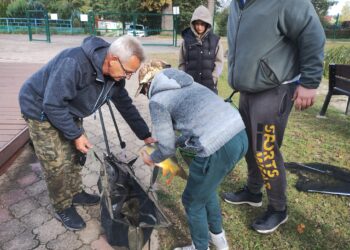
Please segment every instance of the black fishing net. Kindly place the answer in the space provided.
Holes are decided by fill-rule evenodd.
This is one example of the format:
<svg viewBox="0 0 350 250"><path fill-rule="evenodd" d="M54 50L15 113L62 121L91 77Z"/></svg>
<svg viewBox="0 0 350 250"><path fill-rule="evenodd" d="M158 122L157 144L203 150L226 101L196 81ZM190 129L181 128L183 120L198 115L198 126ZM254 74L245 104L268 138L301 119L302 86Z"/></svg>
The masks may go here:
<svg viewBox="0 0 350 250"><path fill-rule="evenodd" d="M328 194L341 195L350 196L350 170L342 168L327 164L319 163L302 163L290 162L285 164L286 169L295 174L299 177L295 187L300 191L309 192L314 192Z"/></svg>
<svg viewBox="0 0 350 250"><path fill-rule="evenodd" d="M105 232L109 244L113 246L123 247L132 250L141 250L146 243L150 241L150 237L153 229L161 227L166 227L171 224L161 210L152 187L155 181L157 176L154 172L151 180L151 184L149 188L145 188L135 174L132 167L137 158L129 162L118 159L110 150L106 129L101 108L100 107L99 113L103 135L106 146L106 151L102 161L95 152L95 156L101 163L100 177L98 183L98 187L101 194L100 210L101 214L101 224ZM126 144L122 141L110 102L107 99L107 104L117 133L121 148L125 148Z"/></svg>
<svg viewBox="0 0 350 250"><path fill-rule="evenodd" d="M151 189L146 190L134 173L131 166L136 160L126 163L119 160L113 155L104 156L104 160L100 172L100 178L98 184L101 195L101 224L105 231L108 243L114 246L124 247L137 250L141 249L149 241L153 228L169 226L169 221L162 212L157 202Z"/></svg>

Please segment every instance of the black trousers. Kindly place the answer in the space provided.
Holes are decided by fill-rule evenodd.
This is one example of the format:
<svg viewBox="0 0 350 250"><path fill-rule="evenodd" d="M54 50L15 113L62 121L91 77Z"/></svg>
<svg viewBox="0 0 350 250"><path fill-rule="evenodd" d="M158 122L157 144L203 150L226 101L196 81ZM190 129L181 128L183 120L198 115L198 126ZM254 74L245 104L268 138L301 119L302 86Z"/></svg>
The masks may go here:
<svg viewBox="0 0 350 250"><path fill-rule="evenodd" d="M269 203L273 208L280 211L285 209L287 200L286 195L286 175L283 157L280 150L282 144L283 138L289 115L293 105L292 97L296 88L295 83L287 84L265 91L257 93L240 93L239 110L246 126L249 142L249 148L245 158L248 166L248 178L247 185L250 191L254 193L259 193L263 185L265 185L268 197Z"/></svg>

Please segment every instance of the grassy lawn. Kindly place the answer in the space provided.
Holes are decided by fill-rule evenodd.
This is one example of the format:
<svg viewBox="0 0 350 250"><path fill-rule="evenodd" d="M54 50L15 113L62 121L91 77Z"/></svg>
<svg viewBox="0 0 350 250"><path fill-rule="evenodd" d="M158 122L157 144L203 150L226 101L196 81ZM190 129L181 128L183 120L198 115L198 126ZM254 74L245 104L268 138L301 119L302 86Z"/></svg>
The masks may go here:
<svg viewBox="0 0 350 250"><path fill-rule="evenodd" d="M298 178L298 176L287 171L288 185L287 189L288 199L289 221L273 234L269 235L261 235L251 230L250 225L254 218L264 212L267 205L265 191L262 208L254 208L245 205L235 206L222 202L222 211L225 229L232 249L350 249L350 229L349 225L350 201L348 197L298 192L294 186ZM345 168L350 169L350 117L344 115L344 110L337 110L329 106L327 113L327 119L320 119L316 117L320 110L324 100L324 95L319 95L315 105L307 110L302 112L293 110L290 117L282 149L286 161L303 162L316 162L325 163ZM161 177L160 182L159 198L164 210L173 224L170 228L160 230L160 249L170 249L191 242L184 211L181 202L181 194L186 184L181 178L175 178L171 185L167 185ZM246 162L242 159L232 173L228 176L220 187L219 192L236 190L245 184L246 178ZM219 83L219 95L226 98L232 92L227 83L227 66L224 71ZM177 55L151 54L148 58L161 58L171 63L173 67L177 67ZM327 42L327 48L342 45L350 46L350 42ZM234 101L237 105L238 96L235 96ZM304 230L297 229L304 226Z"/></svg>

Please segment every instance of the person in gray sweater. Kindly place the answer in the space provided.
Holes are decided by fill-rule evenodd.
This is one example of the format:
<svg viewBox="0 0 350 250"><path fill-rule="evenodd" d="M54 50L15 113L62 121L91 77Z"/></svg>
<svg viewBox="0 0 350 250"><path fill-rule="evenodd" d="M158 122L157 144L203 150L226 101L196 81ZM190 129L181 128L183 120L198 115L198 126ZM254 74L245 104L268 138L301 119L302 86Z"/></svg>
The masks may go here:
<svg viewBox="0 0 350 250"><path fill-rule="evenodd" d="M146 165L153 166L171 156L175 155L176 147L179 146L196 154L189 167L189 175L185 189L182 195L182 202L185 208L192 239L192 245L175 249L196 249L201 250L208 249L209 241L213 243L217 249L224 250L229 248L222 225L222 220L218 196L216 191L223 179L233 168L236 164L245 154L247 150L247 137L244 124L238 111L228 103L225 102L213 92L204 86L195 82L191 76L180 70L170 68L161 70L166 65L161 63L157 65L154 61L140 69L140 87L138 91L148 96L151 119L153 127L153 134L158 143L158 149L150 155L142 151L142 156Z"/></svg>
<svg viewBox="0 0 350 250"><path fill-rule="evenodd" d="M293 103L297 110L303 110L313 105L317 88L322 78L323 62L323 52L325 41L324 31L314 8L310 0L235 0L231 2L228 23L228 43L229 47L228 58L228 78L230 86L235 90L240 92L239 110L246 125L249 139L249 148L246 158L248 169L247 185L238 191L223 194L224 201L234 204L247 204L257 207L262 205L262 197L261 188L265 186L268 199L268 205L266 213L252 223L252 228L260 233L269 233L273 232L288 219L286 189L286 176L283 157L280 149L288 119Z"/></svg>

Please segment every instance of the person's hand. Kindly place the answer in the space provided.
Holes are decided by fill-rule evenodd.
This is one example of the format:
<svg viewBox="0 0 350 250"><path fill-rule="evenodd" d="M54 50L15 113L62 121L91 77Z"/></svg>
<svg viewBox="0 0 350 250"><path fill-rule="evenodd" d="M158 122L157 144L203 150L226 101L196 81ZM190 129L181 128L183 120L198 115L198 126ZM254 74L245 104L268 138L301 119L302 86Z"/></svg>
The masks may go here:
<svg viewBox="0 0 350 250"><path fill-rule="evenodd" d="M147 137L149 138L144 139L145 144L151 144L157 142L157 140L152 137Z"/></svg>
<svg viewBox="0 0 350 250"><path fill-rule="evenodd" d="M89 151L88 150L92 148L93 147L90 143L87 138L83 133L80 137L74 140L74 143L77 150L85 154Z"/></svg>
<svg viewBox="0 0 350 250"><path fill-rule="evenodd" d="M299 85L296 89L292 100L294 101L294 105L296 110L302 110L306 109L314 104L316 95L316 89L309 89Z"/></svg>
<svg viewBox="0 0 350 250"><path fill-rule="evenodd" d="M149 166L154 166L155 164L149 155L145 150L142 150L140 153L141 156L144 163Z"/></svg>

